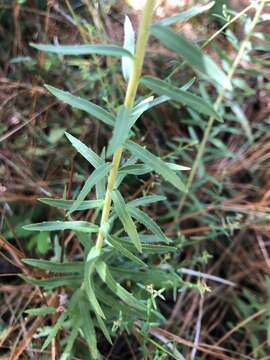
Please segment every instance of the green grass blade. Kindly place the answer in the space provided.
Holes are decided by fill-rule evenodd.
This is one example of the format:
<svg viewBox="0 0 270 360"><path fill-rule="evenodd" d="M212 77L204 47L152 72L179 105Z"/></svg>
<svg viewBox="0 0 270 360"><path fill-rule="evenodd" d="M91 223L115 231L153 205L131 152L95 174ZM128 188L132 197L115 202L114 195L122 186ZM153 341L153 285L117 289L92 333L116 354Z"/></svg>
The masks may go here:
<svg viewBox="0 0 270 360"><path fill-rule="evenodd" d="M156 93L160 95L167 95L171 99L184 105L186 105L200 113L210 116L212 116L221 121L220 115L215 111L214 107L203 99L189 92L180 90L176 87L169 84L167 82L151 76L146 76L141 79L142 84L143 84L150 89Z"/></svg>
<svg viewBox="0 0 270 360"><path fill-rule="evenodd" d="M138 251L142 252L141 241L140 243L139 235L138 235L136 227L131 217L128 212L126 205L122 196L118 190L116 190L112 192L112 198L114 205L115 210L122 223L125 230L129 236L134 245L138 250Z"/></svg>
<svg viewBox="0 0 270 360"><path fill-rule="evenodd" d="M221 86L226 89L232 90L231 82L229 78L211 58L211 57L203 52L198 46L177 33L173 30L164 26L156 25L151 26L151 34L161 41L166 47L179 55L185 59L189 65L190 65L196 70L207 76L210 79Z"/></svg>
<svg viewBox="0 0 270 360"><path fill-rule="evenodd" d="M104 164L104 160L99 156L92 150L78 139L70 134L66 132L65 133L65 134L68 139L76 150L94 167L97 168L102 165Z"/></svg>
<svg viewBox="0 0 270 360"><path fill-rule="evenodd" d="M30 43L30 45L38 50L46 52L50 52L62 55L78 56L81 55L90 55L92 54L110 56L114 56L118 57L127 56L132 58L133 56L129 51L117 45L101 44L93 45L95 44L72 45L62 45L40 44Z"/></svg>
<svg viewBox="0 0 270 360"><path fill-rule="evenodd" d="M46 89L61 101L75 108L86 112L107 125L112 126L113 126L115 121L113 116L111 114L101 107L87 100L77 96L75 96L68 92L54 87L49 85L45 85Z"/></svg>
<svg viewBox="0 0 270 360"><path fill-rule="evenodd" d="M133 142L128 140L125 145L126 149L128 150L134 155L162 176L165 180L169 182L175 187L181 191L185 192L186 190L185 186L179 177L174 172L174 171L169 168L167 164L158 157L154 155L150 152L139 145Z"/></svg>
<svg viewBox="0 0 270 360"><path fill-rule="evenodd" d="M23 229L30 231L55 231L70 230L88 233L97 232L98 230L98 226L89 222L85 221L48 221L46 222L36 223L23 226Z"/></svg>

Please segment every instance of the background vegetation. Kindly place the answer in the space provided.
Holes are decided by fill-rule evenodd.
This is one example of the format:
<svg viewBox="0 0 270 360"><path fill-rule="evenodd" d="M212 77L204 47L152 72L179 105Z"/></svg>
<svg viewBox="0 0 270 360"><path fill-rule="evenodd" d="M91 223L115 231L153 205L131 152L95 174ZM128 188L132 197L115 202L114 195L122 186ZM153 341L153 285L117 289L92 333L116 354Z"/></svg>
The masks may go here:
<svg viewBox="0 0 270 360"><path fill-rule="evenodd" d="M181 172L182 181L191 185L187 197L152 172L139 177L128 176L120 189L127 202L148 194L167 197L142 209L161 227L176 249L158 254L146 253L140 258L150 267L166 271L172 282L168 287L167 278L151 278L147 289L140 277L141 288L116 272L117 281L141 298L147 299L150 313L157 306L166 320L154 326L143 326L134 319L129 324L121 311L108 327L113 340L112 346L97 329L98 349L105 359L269 359L270 331L269 227L269 92L269 48L269 8L267 3L250 38L247 38L257 3L217 1L216 5L197 16L175 23L173 28L199 44L228 73L246 38L245 49L232 79L233 91L224 94L219 110L225 122L213 122L205 148L197 163L193 181L188 183L189 172ZM74 198L93 169L71 146L64 134L70 132L100 155L111 137L111 130L86 113L66 105L46 91L44 83L66 90L106 108L113 113L124 100L126 84L121 74L121 63L113 57L66 57L40 52L29 46L30 42L64 44L87 43L122 43L125 14L137 29L139 10L133 9L138 3L83 1L2 1L0 5L0 193L1 259L0 351L2 359L59 359L71 336L75 324L65 323L46 349L41 350L62 313L60 307L65 308L72 294L65 286L50 290L25 282L18 274L50 281L52 275L50 271L34 268L21 260L27 258L55 261L73 261L82 259L84 239L79 240L71 230L57 233L27 231L22 226L63 217L63 211L40 202L39 197ZM136 124L134 139L168 162L193 168L209 119L172 101L160 105L145 113ZM180 56L164 47L152 36L149 42L143 73L171 81L178 88L188 83L192 92L213 104L218 98L217 90L206 77L199 76ZM190 8L195 5L193 1L180 2L160 1L155 11L154 21ZM88 359L87 338L81 334L75 335L73 352L69 356L73 359ZM49 305L59 310L43 317L25 310ZM99 215L92 209L75 214L75 220L92 220ZM146 87L140 86L140 97L151 95ZM118 253L113 261L123 264L123 255ZM177 277L177 285L173 285L173 274ZM223 25L225 30L217 34Z"/></svg>

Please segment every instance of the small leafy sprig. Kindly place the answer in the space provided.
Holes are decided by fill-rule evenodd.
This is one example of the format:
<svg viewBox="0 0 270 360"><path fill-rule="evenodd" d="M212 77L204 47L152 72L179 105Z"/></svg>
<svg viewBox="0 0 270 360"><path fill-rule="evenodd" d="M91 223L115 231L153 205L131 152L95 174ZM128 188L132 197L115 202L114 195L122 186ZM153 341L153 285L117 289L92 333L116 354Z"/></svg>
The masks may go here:
<svg viewBox="0 0 270 360"><path fill-rule="evenodd" d="M32 44L37 50L63 55L76 56L93 54L120 57L122 61L122 70L124 78L128 81L124 103L112 113L88 100L81 98L63 90L47 85L46 89L61 101L89 114L112 129L112 136L104 153L99 155L71 134L65 133L68 139L81 156L93 166L93 171L74 200L46 198L40 200L44 203L65 210L66 214L65 219L25 225L25 229L31 231L57 231L70 230L74 232L84 248L84 258L79 261L67 262L58 262L49 260L25 259L24 264L55 274L52 278L39 279L22 276L26 281L49 290L64 287L71 295L43 345L44 350L63 326L69 331L69 335L65 340L65 346L61 359L67 359L71 357L73 345L79 335L83 335L93 359L99 358L97 343L96 328L112 343L110 326L119 322L127 329L137 320L149 324L162 323L164 319L154 298L161 297L166 289L177 289L183 286L183 280L173 270L167 271L157 266L150 266L144 261L146 255L174 253L178 250L167 237L157 223L145 212L139 208L164 200L164 196L150 195L126 202L119 189L127 175L138 176L150 173L154 171L178 191L186 193L187 189L178 172L188 170L185 166L166 162L141 145L131 140L134 133L134 126L142 114L157 105L167 101L172 101L214 120L222 121L222 116L211 103L189 91L193 79L179 88L168 81L150 76L141 76L148 37L152 35L170 50L175 52L202 77L213 84L218 91L231 90L231 78L201 49L169 27L177 21L187 19L209 9L213 3L200 7L195 7L185 12L151 24L151 20L155 4L155 0L147 0L142 16L135 47L135 33L128 18L125 22L125 34L124 47L106 44L62 45ZM74 219L73 213L95 208L97 221L91 222ZM29 314L44 316L56 312L58 308L52 306L29 310ZM137 91L140 84L159 97L150 96L138 102ZM95 187L96 199L85 200ZM136 223L143 225L152 235L146 235ZM133 284L132 291L127 291L127 283ZM126 159L123 163L123 152Z"/></svg>

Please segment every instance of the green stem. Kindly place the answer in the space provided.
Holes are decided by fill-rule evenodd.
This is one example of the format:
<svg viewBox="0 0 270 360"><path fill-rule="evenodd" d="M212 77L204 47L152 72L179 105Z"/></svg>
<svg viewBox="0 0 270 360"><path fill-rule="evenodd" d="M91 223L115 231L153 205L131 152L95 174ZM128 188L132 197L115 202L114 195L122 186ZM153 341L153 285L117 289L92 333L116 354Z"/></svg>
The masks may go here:
<svg viewBox="0 0 270 360"><path fill-rule="evenodd" d="M138 37L134 58L133 67L129 81L125 98L124 105L126 107L133 107L141 74L144 58L146 45L148 40L149 32L150 25L155 3L155 0L147 0L143 12L142 17L139 28ZM112 162L112 167L111 171L109 175L107 187L101 219L99 231L96 244L96 247L99 251L102 248L104 240L104 227L108 222L112 199L111 198L111 193L113 190L122 154L124 148L119 147L114 154Z"/></svg>
<svg viewBox="0 0 270 360"><path fill-rule="evenodd" d="M220 34L229 26L236 21L243 15L251 9L252 9L254 5L252 4L250 4L240 12L238 13L233 17L226 23L216 32L207 40L204 42L201 48L203 49L204 48L210 43Z"/></svg>
<svg viewBox="0 0 270 360"><path fill-rule="evenodd" d="M189 191L191 187L199 165L202 157L204 153L205 149L207 143L215 120L216 118L210 117L206 128L204 133L203 138L199 147L197 155L192 167L188 180L186 187L188 191L182 197L178 206L174 220L174 224L176 222L182 210L186 200ZM258 21L263 10L265 4L267 0L262 0L258 7L251 24L250 28L243 41L240 47L237 55L228 74L229 79L232 80L232 79L239 64L247 46L250 38ZM214 106L217 111L224 98L225 92L223 88L217 99Z"/></svg>
<svg viewBox="0 0 270 360"><path fill-rule="evenodd" d="M249 5L236 15L233 17L217 31L207 40L202 44L201 49L203 49L206 47L220 34L228 27L236 21L247 12L255 5L251 4ZM179 72L179 69L183 68L183 67L186 63L186 61L183 61L181 64L174 68L174 70L167 76L166 80L170 80L174 75L175 74Z"/></svg>

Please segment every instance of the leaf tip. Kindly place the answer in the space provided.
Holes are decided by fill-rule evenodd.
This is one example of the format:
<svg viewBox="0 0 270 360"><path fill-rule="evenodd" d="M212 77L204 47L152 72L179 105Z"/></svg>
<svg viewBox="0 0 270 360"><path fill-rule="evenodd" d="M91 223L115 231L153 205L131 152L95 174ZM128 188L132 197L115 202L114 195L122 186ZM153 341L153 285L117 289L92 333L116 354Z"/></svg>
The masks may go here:
<svg viewBox="0 0 270 360"><path fill-rule="evenodd" d="M44 86L51 94L55 95L55 92L56 88L48 84L44 84Z"/></svg>
<svg viewBox="0 0 270 360"><path fill-rule="evenodd" d="M65 131L64 134L71 143L73 138L74 138L69 132Z"/></svg>

